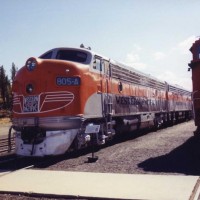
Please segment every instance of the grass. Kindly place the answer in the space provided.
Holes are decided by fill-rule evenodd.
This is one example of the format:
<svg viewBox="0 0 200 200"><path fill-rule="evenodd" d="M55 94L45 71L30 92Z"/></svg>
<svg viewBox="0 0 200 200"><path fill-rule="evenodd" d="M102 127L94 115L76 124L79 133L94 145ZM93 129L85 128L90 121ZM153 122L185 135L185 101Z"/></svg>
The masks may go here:
<svg viewBox="0 0 200 200"><path fill-rule="evenodd" d="M10 118L10 113L11 115L10 111L1 109L0 112L0 124L5 124L10 122L11 121Z"/></svg>
<svg viewBox="0 0 200 200"><path fill-rule="evenodd" d="M11 122L11 119L7 117L3 117L5 118L0 118L0 124L7 124Z"/></svg>

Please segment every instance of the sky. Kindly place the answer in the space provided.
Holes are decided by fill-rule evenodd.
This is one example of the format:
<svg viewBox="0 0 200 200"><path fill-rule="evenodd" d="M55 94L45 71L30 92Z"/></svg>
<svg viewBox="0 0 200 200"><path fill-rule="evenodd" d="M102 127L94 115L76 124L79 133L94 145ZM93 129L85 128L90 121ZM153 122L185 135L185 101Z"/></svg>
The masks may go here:
<svg viewBox="0 0 200 200"><path fill-rule="evenodd" d="M192 45L200 36L200 19L199 15L200 5L200 0L145 0L33 0L0 0L0 66L4 66L7 74L9 74L13 61L18 68L21 68L29 57L36 57L53 48L60 47L79 47L82 43L86 46L90 46L95 52L133 67L164 81L179 85L190 90L192 89L191 72L187 71L188 65L191 61L192 55L189 49Z"/></svg>

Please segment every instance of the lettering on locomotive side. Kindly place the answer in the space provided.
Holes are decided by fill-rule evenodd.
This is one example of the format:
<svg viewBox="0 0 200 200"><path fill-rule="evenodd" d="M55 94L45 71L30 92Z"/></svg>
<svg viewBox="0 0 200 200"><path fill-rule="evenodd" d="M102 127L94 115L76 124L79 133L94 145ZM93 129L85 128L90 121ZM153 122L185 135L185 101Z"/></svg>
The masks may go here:
<svg viewBox="0 0 200 200"><path fill-rule="evenodd" d="M117 104L126 105L132 105L137 106L141 105L139 106L146 105L155 105L155 100L151 99L144 98L131 96L116 96L116 102Z"/></svg>

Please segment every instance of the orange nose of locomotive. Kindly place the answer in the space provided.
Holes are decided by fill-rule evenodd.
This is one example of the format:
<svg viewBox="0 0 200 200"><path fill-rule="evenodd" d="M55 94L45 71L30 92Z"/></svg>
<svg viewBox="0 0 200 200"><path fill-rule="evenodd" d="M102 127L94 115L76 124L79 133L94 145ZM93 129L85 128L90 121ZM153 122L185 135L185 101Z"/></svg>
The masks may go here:
<svg viewBox="0 0 200 200"><path fill-rule="evenodd" d="M35 117L58 116L66 116L76 115L80 114L79 105L77 101L79 98L80 76L79 70L75 64L71 62L54 60L44 60L37 58L37 59L32 57L27 60L25 66L19 70L15 78L13 85L13 92L14 96L13 101L13 116L17 118L18 117L30 117L35 116Z"/></svg>

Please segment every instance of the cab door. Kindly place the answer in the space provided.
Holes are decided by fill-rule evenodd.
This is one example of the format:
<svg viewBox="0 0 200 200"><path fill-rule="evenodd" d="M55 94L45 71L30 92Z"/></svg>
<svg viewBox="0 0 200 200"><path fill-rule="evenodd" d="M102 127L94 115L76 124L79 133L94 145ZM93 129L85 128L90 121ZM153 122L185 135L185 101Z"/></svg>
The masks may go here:
<svg viewBox="0 0 200 200"><path fill-rule="evenodd" d="M98 74L99 74L98 77L99 77L97 85L97 93L101 95L101 101L102 115L105 119L106 118L112 113L112 80L111 65L109 61L98 56L95 56L94 67L93 67Z"/></svg>
<svg viewBox="0 0 200 200"><path fill-rule="evenodd" d="M103 59L101 60L102 66L102 70L103 68L102 74L103 72L102 79L103 85L102 83L103 88L104 98L104 111L103 109L104 116L109 117L107 116L112 115L112 73L111 71L112 67L109 61L107 60L103 60Z"/></svg>

